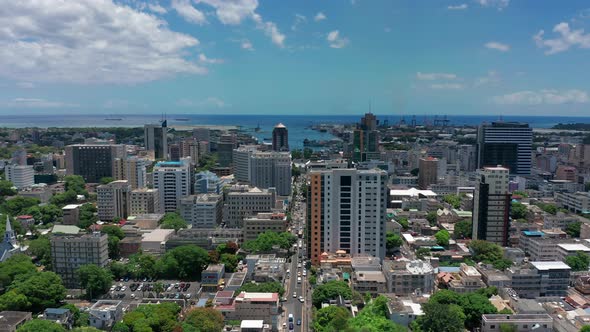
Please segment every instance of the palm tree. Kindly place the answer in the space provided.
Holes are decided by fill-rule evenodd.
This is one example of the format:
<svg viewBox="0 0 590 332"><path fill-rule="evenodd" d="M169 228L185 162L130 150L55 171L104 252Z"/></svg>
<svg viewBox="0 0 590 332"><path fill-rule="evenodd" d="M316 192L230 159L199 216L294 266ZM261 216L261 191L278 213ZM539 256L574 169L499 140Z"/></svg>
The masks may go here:
<svg viewBox="0 0 590 332"><path fill-rule="evenodd" d="M158 298L160 298L160 293L164 291L164 287L162 283L160 282L156 282L154 285L154 290L156 293Z"/></svg>

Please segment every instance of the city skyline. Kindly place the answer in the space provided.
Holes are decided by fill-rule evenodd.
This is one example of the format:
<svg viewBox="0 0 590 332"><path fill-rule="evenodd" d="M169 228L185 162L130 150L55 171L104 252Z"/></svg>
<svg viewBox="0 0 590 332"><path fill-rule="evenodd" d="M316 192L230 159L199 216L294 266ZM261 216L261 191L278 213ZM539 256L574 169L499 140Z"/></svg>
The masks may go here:
<svg viewBox="0 0 590 332"><path fill-rule="evenodd" d="M590 116L587 73L590 42L590 6L582 1L548 1L540 5L530 1L478 0L426 2L402 1L286 1L220 0L122 1L103 0L56 3L20 1L4 4L0 17L4 28L0 34L0 115L21 114L153 114L165 111L171 114L359 114L367 110L369 103L376 114L466 114Z"/></svg>

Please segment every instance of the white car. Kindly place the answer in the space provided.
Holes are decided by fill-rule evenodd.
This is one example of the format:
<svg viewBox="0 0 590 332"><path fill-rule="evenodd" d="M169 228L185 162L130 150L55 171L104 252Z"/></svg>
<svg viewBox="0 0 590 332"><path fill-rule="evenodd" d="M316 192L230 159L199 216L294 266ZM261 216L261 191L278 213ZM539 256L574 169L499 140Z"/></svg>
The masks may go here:
<svg viewBox="0 0 590 332"><path fill-rule="evenodd" d="M293 294L293 298L297 298L297 294L295 291Z"/></svg>
<svg viewBox="0 0 590 332"><path fill-rule="evenodd" d="M126 286L122 286L121 291L125 292L123 291L125 291L127 287Z"/></svg>
<svg viewBox="0 0 590 332"><path fill-rule="evenodd" d="M302 303L304 303L304 297L303 296L299 296L299 301Z"/></svg>

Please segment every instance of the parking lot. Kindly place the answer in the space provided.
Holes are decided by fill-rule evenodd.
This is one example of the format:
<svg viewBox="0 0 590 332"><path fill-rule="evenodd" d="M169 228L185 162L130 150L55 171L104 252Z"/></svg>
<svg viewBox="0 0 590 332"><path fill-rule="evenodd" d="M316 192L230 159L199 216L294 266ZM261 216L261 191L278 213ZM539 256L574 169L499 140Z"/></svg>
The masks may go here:
<svg viewBox="0 0 590 332"><path fill-rule="evenodd" d="M105 298L132 301L153 298L184 299L191 303L196 302L199 296L200 284L197 282L183 282L176 280L157 280L143 279L137 280L127 279L121 279L113 282L112 286ZM156 284L161 284L162 288L158 291Z"/></svg>

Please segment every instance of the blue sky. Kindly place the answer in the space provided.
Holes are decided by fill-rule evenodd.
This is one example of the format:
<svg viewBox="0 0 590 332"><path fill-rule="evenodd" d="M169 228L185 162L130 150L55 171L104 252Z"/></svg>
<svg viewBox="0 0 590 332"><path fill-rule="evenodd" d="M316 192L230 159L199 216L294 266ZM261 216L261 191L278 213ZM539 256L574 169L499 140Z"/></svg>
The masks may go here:
<svg viewBox="0 0 590 332"><path fill-rule="evenodd" d="M590 2L579 0L566 1L502 0L299 0L173 0L169 1L111 0L45 1L20 0L3 4L0 14L0 114L135 113L276 114L358 114L366 111L370 102L375 113L383 114L469 114L590 116Z"/></svg>

